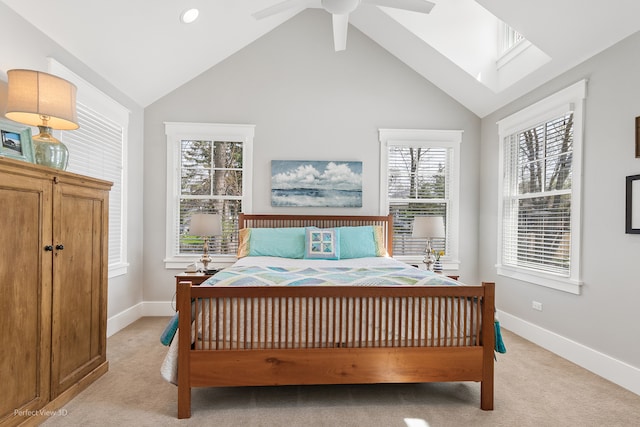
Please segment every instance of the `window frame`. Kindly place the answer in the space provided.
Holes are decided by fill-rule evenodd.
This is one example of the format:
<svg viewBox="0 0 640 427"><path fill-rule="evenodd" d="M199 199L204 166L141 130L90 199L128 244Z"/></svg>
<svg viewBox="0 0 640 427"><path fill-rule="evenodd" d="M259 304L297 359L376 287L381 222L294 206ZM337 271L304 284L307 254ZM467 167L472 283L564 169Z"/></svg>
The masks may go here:
<svg viewBox="0 0 640 427"><path fill-rule="evenodd" d="M586 97L586 80L582 80L553 94L497 122L498 127L499 149L498 209L497 248L497 257L496 270L498 275L575 294L580 294L582 284L581 275L581 267L582 255L581 251L582 171L584 112L584 105ZM505 222L504 213L504 189L508 182L504 163L507 140L512 135L556 119L572 110L573 113L573 151L571 179L571 224L570 267L568 276L534 269L503 264L503 242Z"/></svg>
<svg viewBox="0 0 640 427"><path fill-rule="evenodd" d="M449 208L447 209L446 228L447 253L442 257L443 270L458 270L460 266L459 253L459 228L460 184L460 147L462 140L463 130L400 129L379 129L380 153L380 202L379 211L380 215L389 215L388 179L389 157L388 152L390 146L397 146L431 148L443 148L451 150L449 178ZM422 265L424 254L419 255L394 255L395 259L410 264Z"/></svg>
<svg viewBox="0 0 640 427"><path fill-rule="evenodd" d="M164 261L166 269L183 269L198 260L198 256L194 254L179 254L175 252L178 236L174 233L176 222L179 218L180 178L181 141L186 140L203 140L241 142L243 146L242 184L243 192L241 199L242 212L251 212L252 192L253 148L253 141L255 130L255 125L245 124L231 124L176 122L164 122L167 146L167 190L166 221L166 253ZM210 253L213 264L219 263L228 264L236 260L235 256Z"/></svg>
<svg viewBox="0 0 640 427"><path fill-rule="evenodd" d="M119 180L103 176L96 176L91 173L74 170L72 163L67 171L89 175L114 182L109 197L111 205L117 192L114 187L119 184L119 200L120 210L118 214L119 228L119 236L109 235L109 240L116 236L119 241L119 260L114 263L108 262L108 279L127 274L129 265L128 256L128 241L127 237L128 209L127 199L128 177L128 139L130 110L104 93L53 58L48 58L48 71L71 82L77 86L77 101L78 109L84 109L87 113L95 115L121 129L122 137L120 149L121 153L120 163L121 171ZM110 223L113 223L115 214L111 207L109 213ZM56 131L63 142L65 133L74 131ZM73 146L66 141L69 146L72 152ZM110 233L114 228L110 226Z"/></svg>
<svg viewBox="0 0 640 427"><path fill-rule="evenodd" d="M507 64L523 53L532 46L532 43L527 40L524 36L502 21L498 21L498 41L496 67L499 69Z"/></svg>

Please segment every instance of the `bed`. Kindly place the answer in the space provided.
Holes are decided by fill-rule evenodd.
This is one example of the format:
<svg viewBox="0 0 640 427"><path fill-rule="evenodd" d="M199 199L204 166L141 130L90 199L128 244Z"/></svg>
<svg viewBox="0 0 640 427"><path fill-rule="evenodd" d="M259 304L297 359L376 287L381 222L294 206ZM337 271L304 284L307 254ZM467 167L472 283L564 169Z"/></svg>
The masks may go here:
<svg viewBox="0 0 640 427"><path fill-rule="evenodd" d="M197 286L185 281L177 285L177 334L171 345L176 357L172 367L178 389L178 418L189 418L191 414L191 388L196 387L260 386L276 385L406 383L458 381L480 382L480 407L484 410L493 410L493 370L495 338L494 319L494 284L466 285L443 276L415 268L392 259L392 216L330 216L241 214L239 219L240 239L238 262ZM298 236L304 231L304 256L291 260L287 251L288 241L278 239L290 232ZM269 245L259 246L265 240Z"/></svg>

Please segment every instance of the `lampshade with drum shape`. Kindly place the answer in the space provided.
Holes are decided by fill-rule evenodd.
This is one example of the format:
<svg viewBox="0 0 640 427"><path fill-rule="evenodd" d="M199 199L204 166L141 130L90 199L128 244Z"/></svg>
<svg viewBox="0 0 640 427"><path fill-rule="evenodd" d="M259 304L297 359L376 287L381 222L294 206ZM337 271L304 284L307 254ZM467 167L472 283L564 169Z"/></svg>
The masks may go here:
<svg viewBox="0 0 640 427"><path fill-rule="evenodd" d="M427 239L440 238L445 238L445 229L443 217L439 216L419 216L414 218L412 234L412 237L427 238Z"/></svg>
<svg viewBox="0 0 640 427"><path fill-rule="evenodd" d="M52 135L52 129L65 130L74 130L79 127L76 110L76 86L68 81L56 76L39 71L20 69L8 70L8 96L5 117L16 122L39 127L40 133L32 138L34 145L36 163L63 170L68 166L68 150L64 144Z"/></svg>
<svg viewBox="0 0 640 427"><path fill-rule="evenodd" d="M427 242L424 261L428 270L432 270L435 261L434 252L432 248L432 239L437 238L442 238L446 237L445 231L444 218L440 216L419 216L414 218L412 233L412 237L421 238L426 238Z"/></svg>
<svg viewBox="0 0 640 427"><path fill-rule="evenodd" d="M190 220L189 231L189 235L204 237L203 254L200 261L203 265L205 272L208 271L208 264L212 261L209 255L209 237L213 236L222 235L221 215L217 214L198 213L192 215Z"/></svg>

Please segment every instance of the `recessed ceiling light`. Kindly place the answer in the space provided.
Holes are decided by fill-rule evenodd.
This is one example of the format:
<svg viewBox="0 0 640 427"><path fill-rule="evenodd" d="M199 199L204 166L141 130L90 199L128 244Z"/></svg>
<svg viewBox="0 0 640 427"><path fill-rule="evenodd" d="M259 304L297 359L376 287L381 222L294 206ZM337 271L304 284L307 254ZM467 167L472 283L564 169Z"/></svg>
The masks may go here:
<svg viewBox="0 0 640 427"><path fill-rule="evenodd" d="M186 10L182 13L180 18L182 23L188 24L192 23L197 19L199 14L199 10L195 8L190 9Z"/></svg>

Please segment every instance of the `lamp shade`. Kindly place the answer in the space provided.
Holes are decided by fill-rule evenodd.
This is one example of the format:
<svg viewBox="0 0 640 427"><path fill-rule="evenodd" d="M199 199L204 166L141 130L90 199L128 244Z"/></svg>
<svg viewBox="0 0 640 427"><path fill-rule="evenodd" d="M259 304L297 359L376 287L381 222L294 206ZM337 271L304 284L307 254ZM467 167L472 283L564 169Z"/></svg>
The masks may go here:
<svg viewBox="0 0 640 427"><path fill-rule="evenodd" d="M54 129L67 130L73 130L79 128L76 111L76 86L68 81L56 76L46 73L32 70L17 69L8 71L8 97L5 117L16 122L34 126L47 126Z"/></svg>
<svg viewBox="0 0 640 427"><path fill-rule="evenodd" d="M195 236L213 236L221 234L221 216L217 214L193 214L190 221L189 234Z"/></svg>
<svg viewBox="0 0 640 427"><path fill-rule="evenodd" d="M412 237L425 238L431 239L434 238L442 238L446 237L443 217L437 216L420 216L414 218L413 224Z"/></svg>

